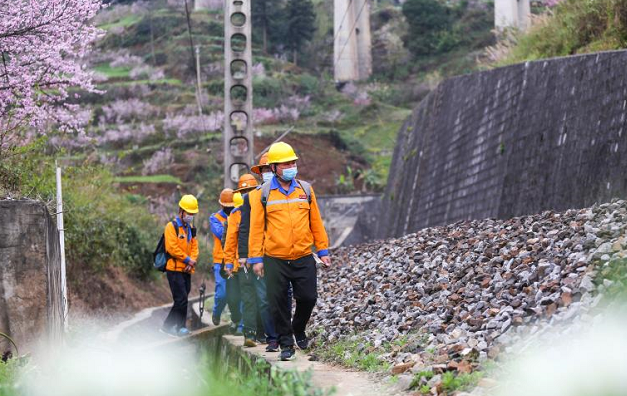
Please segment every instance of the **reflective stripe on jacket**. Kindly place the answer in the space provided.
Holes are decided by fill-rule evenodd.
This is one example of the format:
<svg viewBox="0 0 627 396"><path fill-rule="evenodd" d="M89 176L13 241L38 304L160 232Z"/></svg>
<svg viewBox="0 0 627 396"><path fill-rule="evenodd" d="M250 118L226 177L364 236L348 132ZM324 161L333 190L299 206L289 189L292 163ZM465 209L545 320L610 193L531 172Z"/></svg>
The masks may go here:
<svg viewBox="0 0 627 396"><path fill-rule="evenodd" d="M177 216L176 221L179 226L178 235L172 222L168 222L164 229L166 251L171 258L167 261L166 270L169 271L183 272L190 260L197 261L199 252L197 238L192 237L190 226L184 227L182 222ZM193 268L191 273L195 273L195 268Z"/></svg>
<svg viewBox="0 0 627 396"><path fill-rule="evenodd" d="M223 222L227 221L228 216L223 212L225 211L221 210L215 213L210 216L210 223L211 229L213 236L213 262L216 263L222 264L224 257L224 252L221 244L222 234L224 230Z"/></svg>
<svg viewBox="0 0 627 396"><path fill-rule="evenodd" d="M311 248L314 244L320 256L328 255L328 238L322 220L313 188L311 190L311 204L305 192L294 179L287 191L282 188L275 175L265 209L262 203L260 190L256 190L250 193L250 206L251 204L249 247L249 264L261 262L264 254L273 257L285 260L293 260L303 257L312 253Z"/></svg>

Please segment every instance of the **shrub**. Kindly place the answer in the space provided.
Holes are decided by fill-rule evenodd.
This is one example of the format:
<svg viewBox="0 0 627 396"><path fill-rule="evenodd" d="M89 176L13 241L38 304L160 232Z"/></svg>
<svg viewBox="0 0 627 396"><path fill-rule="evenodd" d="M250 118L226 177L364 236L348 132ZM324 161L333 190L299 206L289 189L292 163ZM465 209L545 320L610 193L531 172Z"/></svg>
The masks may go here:
<svg viewBox="0 0 627 396"><path fill-rule="evenodd" d="M505 59L496 64L505 65L530 60L540 59L599 51L621 49L627 47L627 0L598 0L594 1L564 0L552 9L546 16L538 18L534 27L526 34L515 37Z"/></svg>
<svg viewBox="0 0 627 396"><path fill-rule="evenodd" d="M111 173L104 167L85 163L65 168L63 178L65 235L66 239L66 253L69 266L86 266L99 272L113 265L120 266L133 276L145 279L151 271L151 254L156 243L160 228L153 217L144 206L133 204L115 189ZM54 158L43 155L44 141L39 142L0 162L0 195L6 195L39 199L50 204L49 211L53 213L56 193Z"/></svg>

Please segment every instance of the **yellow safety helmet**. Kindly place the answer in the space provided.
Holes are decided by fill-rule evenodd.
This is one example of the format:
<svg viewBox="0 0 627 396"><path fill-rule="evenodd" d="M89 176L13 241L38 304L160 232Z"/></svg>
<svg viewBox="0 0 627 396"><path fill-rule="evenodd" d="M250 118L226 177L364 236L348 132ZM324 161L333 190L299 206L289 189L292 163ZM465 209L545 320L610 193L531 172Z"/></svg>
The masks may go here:
<svg viewBox="0 0 627 396"><path fill-rule="evenodd" d="M184 195L181 199L179 203L179 207L189 214L194 214L198 213L198 202L196 198L192 195Z"/></svg>
<svg viewBox="0 0 627 396"><path fill-rule="evenodd" d="M234 207L236 208L242 206L244 202L242 195L240 192L235 192L233 195L233 199Z"/></svg>
<svg viewBox="0 0 627 396"><path fill-rule="evenodd" d="M268 152L268 164L275 164L288 162L293 161L298 159L293 149L289 144L283 142L280 142L272 144Z"/></svg>
<svg viewBox="0 0 627 396"><path fill-rule="evenodd" d="M256 179L253 175L249 174L245 174L239 177L238 188L235 192L245 192L249 190L258 186L258 183Z"/></svg>
<svg viewBox="0 0 627 396"><path fill-rule="evenodd" d="M220 194L219 201L220 205L224 207L232 207L234 206L233 202L233 198L234 192L233 190L229 188L224 188Z"/></svg>
<svg viewBox="0 0 627 396"><path fill-rule="evenodd" d="M261 157L259 161L259 164L256 165L251 167L251 171L259 175L261 174L261 170L260 168L264 166L268 166L268 154L266 151Z"/></svg>

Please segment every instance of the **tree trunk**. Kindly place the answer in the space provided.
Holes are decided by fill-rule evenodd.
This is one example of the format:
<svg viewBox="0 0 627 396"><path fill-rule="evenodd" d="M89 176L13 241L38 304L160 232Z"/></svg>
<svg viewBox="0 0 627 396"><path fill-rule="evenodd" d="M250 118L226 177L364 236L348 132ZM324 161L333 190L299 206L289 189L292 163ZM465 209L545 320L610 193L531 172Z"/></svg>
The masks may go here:
<svg viewBox="0 0 627 396"><path fill-rule="evenodd" d="M296 49L294 49L293 52L293 61L294 65L297 65L297 59L298 61L297 57L298 53Z"/></svg>
<svg viewBox="0 0 627 396"><path fill-rule="evenodd" d="M264 19L262 30L263 48L263 53L267 55L268 51L267 53L267 24L265 20Z"/></svg>

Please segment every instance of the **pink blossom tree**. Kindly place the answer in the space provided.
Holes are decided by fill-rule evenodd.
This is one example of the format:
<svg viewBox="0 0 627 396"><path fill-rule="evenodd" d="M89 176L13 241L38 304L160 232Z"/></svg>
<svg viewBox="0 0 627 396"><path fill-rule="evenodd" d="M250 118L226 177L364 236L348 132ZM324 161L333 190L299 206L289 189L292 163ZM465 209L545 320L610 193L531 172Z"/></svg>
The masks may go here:
<svg viewBox="0 0 627 396"><path fill-rule="evenodd" d="M101 0L0 0L0 152L17 145L20 134L26 131L42 133L54 125L62 131L81 129L85 122L84 117L72 116L80 111L79 105L67 103L71 93L74 100L78 95L77 90L96 91L92 81L92 74L82 61L102 32L90 23L102 6Z"/></svg>

